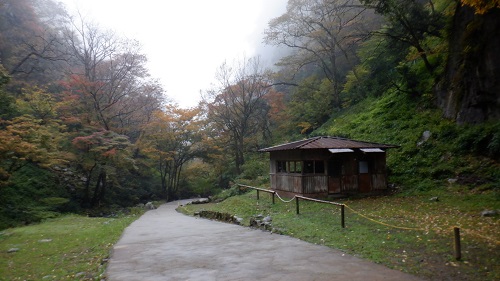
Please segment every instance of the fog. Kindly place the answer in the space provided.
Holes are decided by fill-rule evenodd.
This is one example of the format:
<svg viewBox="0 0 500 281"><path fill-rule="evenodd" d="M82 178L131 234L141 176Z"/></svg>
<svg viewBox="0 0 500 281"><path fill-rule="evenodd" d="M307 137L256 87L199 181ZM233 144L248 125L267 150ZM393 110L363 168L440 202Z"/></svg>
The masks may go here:
<svg viewBox="0 0 500 281"><path fill-rule="evenodd" d="M59 0L65 4L69 12L73 14L78 10L86 20L91 20L99 24L102 28L111 29L128 38L138 40L142 45L142 49L149 59L148 67L152 76L160 79L168 96L182 107L195 106L200 99L200 91L208 90L215 79L216 69L224 62L258 55L266 66L270 66L279 58L281 51L277 48L263 44L263 33L267 26L269 20L285 13L287 0L217 0L167 1L145 0L140 1L124 0Z"/></svg>

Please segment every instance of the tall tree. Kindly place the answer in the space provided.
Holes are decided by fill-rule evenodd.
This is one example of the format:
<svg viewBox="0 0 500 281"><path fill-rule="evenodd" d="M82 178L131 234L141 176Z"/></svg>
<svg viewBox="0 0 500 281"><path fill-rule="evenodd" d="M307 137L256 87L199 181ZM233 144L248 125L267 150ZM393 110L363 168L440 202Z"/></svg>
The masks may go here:
<svg viewBox="0 0 500 281"><path fill-rule="evenodd" d="M0 119L0 185L8 183L8 179L12 174L28 164L34 164L44 168L49 168L54 165L60 165L66 162L64 158L64 153L61 149L61 141L65 138L64 129L54 120L44 120L38 119L31 115L26 114L7 121Z"/></svg>
<svg viewBox="0 0 500 281"><path fill-rule="evenodd" d="M294 74L310 65L320 68L323 74L330 82L333 88L332 106L339 107L341 86L346 72L357 62L355 51L358 44L369 35L368 27L373 28L373 16L356 0L348 0L344 1L334 0L289 0L286 13L281 16L270 21L269 27L265 32L265 43L275 45L283 45L291 48L296 51L280 61L279 65L295 68Z"/></svg>
<svg viewBox="0 0 500 281"><path fill-rule="evenodd" d="M267 76L262 67L259 58L258 57L240 61L233 66L231 66L225 63L220 66L217 73L218 88L210 91L204 97L208 112L208 119L227 141L234 156L235 170L237 174L241 173L241 167L245 162L244 154L251 144L256 144L258 140L269 136L268 123L268 114L269 106L264 98L271 89Z"/></svg>
<svg viewBox="0 0 500 281"><path fill-rule="evenodd" d="M110 174L116 174L118 165L122 162L129 162L133 160L129 157L130 151L127 149L131 146L127 137L111 131L103 130L84 136L74 138L72 142L75 148L79 150L78 164L85 173L85 185L83 199L81 203L83 207L95 207L101 205L107 190L112 183L110 181ZM93 191L91 185L93 184L94 186Z"/></svg>
<svg viewBox="0 0 500 281"><path fill-rule="evenodd" d="M67 58L63 52L64 46L60 31L64 23L62 20L66 14L61 5L49 0L38 1L20 0L5 0L0 3L0 60L8 70L10 75L20 80L15 82L24 81L28 81L43 84L51 83L60 78L62 74L62 65L66 62Z"/></svg>
<svg viewBox="0 0 500 281"><path fill-rule="evenodd" d="M424 1L412 0L360 0L365 6L375 10L379 14L383 15L388 24L386 28L375 33L388 37L394 41L404 44L409 47L413 47L424 63L426 68L429 73L433 73L437 65L430 60L429 56L433 51L426 45L425 40L431 37L441 37L445 21L442 12L436 9L433 0Z"/></svg>
<svg viewBox="0 0 500 281"><path fill-rule="evenodd" d="M147 127L144 135L140 142L143 151L152 159L156 162L155 166L160 175L162 187L166 200L170 201L178 195L181 171L186 163L196 157L200 156L203 149L200 144L201 138L201 127L203 123L200 114L200 108L186 109L181 109L173 105L169 105L162 111L156 111L151 122Z"/></svg>
<svg viewBox="0 0 500 281"><path fill-rule="evenodd" d="M66 38L70 47L70 54L77 63L72 70L73 74L68 84L69 95L79 99L80 105L85 112L87 125L98 127L108 130L113 130L123 133L127 131L126 127L132 124L142 124L151 115L151 111L156 109L160 106L161 98L163 91L157 81L151 80L145 66L147 59L141 52L138 42L121 39L111 32L103 32L95 24L84 22L82 18L78 21L73 21L73 28L66 30ZM145 113L146 108L149 113Z"/></svg>
<svg viewBox="0 0 500 281"><path fill-rule="evenodd" d="M331 104L332 94L332 83L327 79L319 79L314 76L310 76L302 81L297 88L293 91L291 99L286 109L289 117L287 121L290 132L296 132L298 128L301 134L308 134L328 120L332 111Z"/></svg>
<svg viewBox="0 0 500 281"><path fill-rule="evenodd" d="M2 119L7 120L15 116L17 110L14 106L15 100L7 91L5 91L4 86L9 83L10 79L9 75L7 74L7 70L0 63L0 119ZM0 125L0 129L2 128Z"/></svg>

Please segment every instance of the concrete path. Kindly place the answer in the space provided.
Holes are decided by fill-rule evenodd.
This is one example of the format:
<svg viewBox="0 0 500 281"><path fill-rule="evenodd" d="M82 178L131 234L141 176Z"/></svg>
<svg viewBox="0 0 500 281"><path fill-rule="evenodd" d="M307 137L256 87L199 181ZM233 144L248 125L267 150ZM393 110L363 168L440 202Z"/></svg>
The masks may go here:
<svg viewBox="0 0 500 281"><path fill-rule="evenodd" d="M187 201L167 203L155 210L149 211L127 228L119 242L115 245L107 270L107 281L204 280L284 280L288 281L301 280L332 280L350 281L358 280L369 281L381 280L386 281L417 280L421 279L343 253L329 248L304 242L290 237L234 225L186 216L175 211L176 206Z"/></svg>

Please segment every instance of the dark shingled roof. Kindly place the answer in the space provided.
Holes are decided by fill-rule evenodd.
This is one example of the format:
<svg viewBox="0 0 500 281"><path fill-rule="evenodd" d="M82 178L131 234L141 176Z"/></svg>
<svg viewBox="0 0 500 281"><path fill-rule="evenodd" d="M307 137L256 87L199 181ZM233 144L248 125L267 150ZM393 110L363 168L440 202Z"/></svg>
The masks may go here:
<svg viewBox="0 0 500 281"><path fill-rule="evenodd" d="M376 143L372 142L367 142L348 139L344 138L325 136L319 136L321 137L316 137L284 144L266 148L258 150L261 152L266 152L287 150L302 149L338 149L347 148L351 149L356 148L358 149L363 148L382 148L380 149L395 148L399 146L393 145Z"/></svg>

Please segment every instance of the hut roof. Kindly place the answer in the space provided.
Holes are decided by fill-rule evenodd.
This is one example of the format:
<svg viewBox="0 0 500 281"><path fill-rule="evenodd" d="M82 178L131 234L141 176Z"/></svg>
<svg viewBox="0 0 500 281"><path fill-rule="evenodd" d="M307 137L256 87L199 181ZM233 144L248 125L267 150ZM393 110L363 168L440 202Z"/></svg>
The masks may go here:
<svg viewBox="0 0 500 281"><path fill-rule="evenodd" d="M399 146L393 145L360 141L337 137L325 136L320 136L298 141L292 142L271 147L265 148L258 150L261 152L266 152L286 150L305 149L348 149L375 148L379 148L381 149L394 148Z"/></svg>

